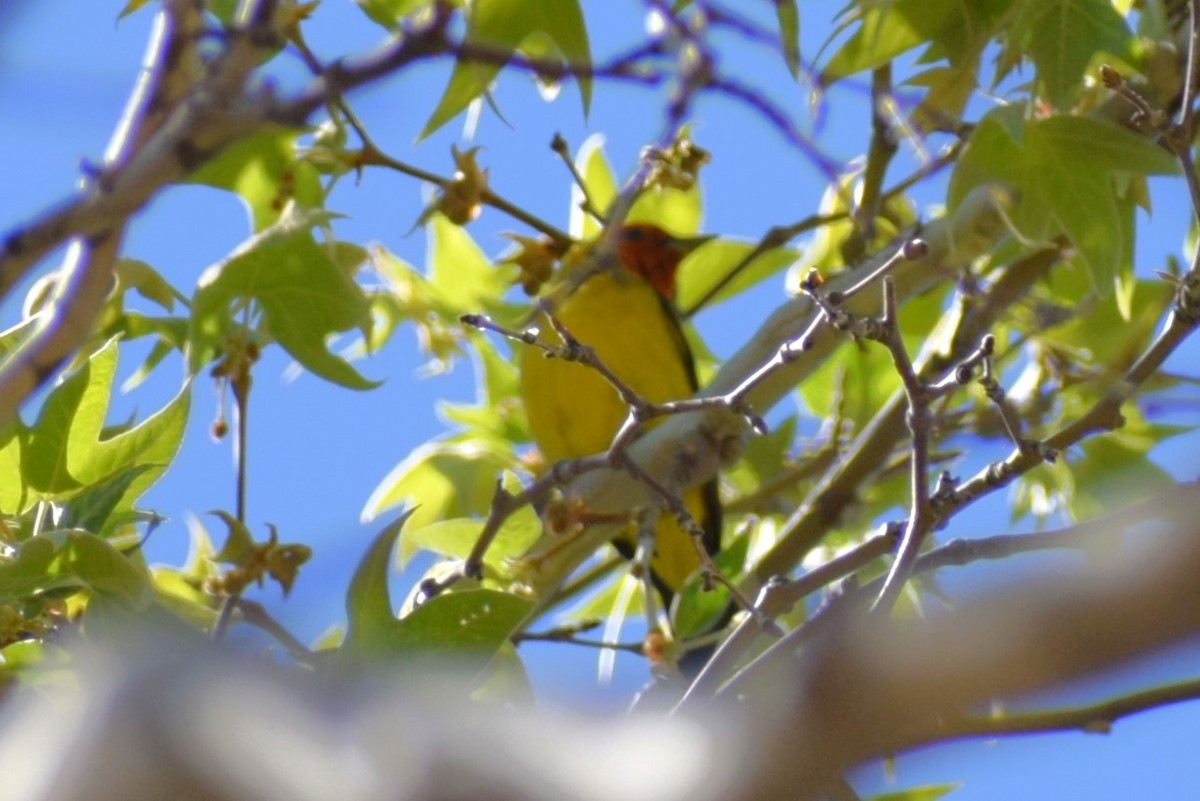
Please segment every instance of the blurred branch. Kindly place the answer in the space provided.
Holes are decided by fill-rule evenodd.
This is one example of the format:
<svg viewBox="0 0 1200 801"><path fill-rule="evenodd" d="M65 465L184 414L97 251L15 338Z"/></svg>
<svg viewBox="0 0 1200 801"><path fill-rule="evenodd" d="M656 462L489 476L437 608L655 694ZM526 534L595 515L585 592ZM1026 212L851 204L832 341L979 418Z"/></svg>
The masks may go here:
<svg viewBox="0 0 1200 801"><path fill-rule="evenodd" d="M298 774L309 796L387 797L402 786L414 801L448 797L510 799L624 798L641 791L660 799L809 800L845 790L842 775L864 761L962 737L1069 728L1098 731L1131 713L1197 697L1200 685L1191 679L1076 708L996 717L984 710L1124 664L1200 632L1200 598L1193 579L1200 570L1200 543L1195 524L1200 495L1194 486L1162 498L1131 546L1099 534L1092 544L1112 559L1079 561L1049 582L1040 579L961 603L943 615L894 621L841 606L804 648L745 685L738 705L692 709L675 716L538 713L470 700L448 669L423 677L410 672L367 678L360 672L333 669L316 676L234 656L195 640L146 631L144 619L128 618L142 638L110 641L107 652L85 651L66 641L81 678L70 694L29 687L0 727L0 767L12 774L41 776L35 795L65 801L130 797L293 798ZM337 732L338 749L329 750L330 731Z"/></svg>
<svg viewBox="0 0 1200 801"><path fill-rule="evenodd" d="M966 716L959 720L947 720L946 740L973 737L991 737L1067 731L1078 731L1095 734L1109 734L1114 723L1124 718L1165 706L1200 699L1200 678L1154 688L1090 705L1066 709L1013 713L1001 713L990 716Z"/></svg>
<svg viewBox="0 0 1200 801"><path fill-rule="evenodd" d="M979 561L1006 559L1016 555L1051 550L1083 550L1096 555L1112 552L1121 548L1120 535L1149 521L1179 513L1200 501L1200 483L1179 486L1155 498L1099 518L1055 531L954 540L920 556L913 566L911 574L928 572L948 566L967 566ZM759 655L721 688L720 694L734 693L759 676L770 673L774 666L785 662L824 631L831 618L858 614L880 595L887 579L886 575L854 588L821 609L808 620ZM856 548L796 581L783 584L772 600L776 614L784 614L805 596L841 576L851 565L855 571L876 555L882 540L899 529L898 525L871 536ZM1145 547L1146 537L1140 536L1134 540L1139 547Z"/></svg>
<svg viewBox="0 0 1200 801"><path fill-rule="evenodd" d="M921 555L912 567L911 575L920 574L950 566L963 567L982 561L1007 559L1014 556L1049 550L1083 550L1099 554L1110 532L1133 527L1154 516L1164 508L1184 504L1195 490L1192 485L1181 485L1171 492L1101 517L1058 530L952 540ZM860 544L846 550L795 579L774 579L767 583L759 603L762 615L773 620L789 613L796 605L813 593L851 576L893 550L901 540L904 522L885 524L863 538ZM756 620L746 619L738 625L697 677L679 705L680 709L693 706L714 693L750 651L762 631ZM783 652L794 650L812 634L802 626L771 648ZM859 598L877 597L885 579L879 578L858 588ZM763 660L775 658L764 654Z"/></svg>
<svg viewBox="0 0 1200 801"><path fill-rule="evenodd" d="M972 708L1061 684L1150 653L1200 631L1200 596L1194 592L1194 577L1200 568L1200 543L1195 522L1200 495L1194 484L1161 504L1151 517L1164 525L1139 535L1136 547L1121 545L1118 531L1096 539L1095 546L1108 554L1126 553L1128 557L1060 571L1053 582L1032 582L960 605L951 615L894 621L875 615L862 616L860 604L843 603L816 628L799 658L781 659L738 686L749 708L765 713L769 705L779 705L779 687L797 688L788 713L776 724L789 735L772 742L761 759L776 769L761 772L761 781L749 797L816 798L815 789L864 760L893 754L955 736L954 723Z"/></svg>

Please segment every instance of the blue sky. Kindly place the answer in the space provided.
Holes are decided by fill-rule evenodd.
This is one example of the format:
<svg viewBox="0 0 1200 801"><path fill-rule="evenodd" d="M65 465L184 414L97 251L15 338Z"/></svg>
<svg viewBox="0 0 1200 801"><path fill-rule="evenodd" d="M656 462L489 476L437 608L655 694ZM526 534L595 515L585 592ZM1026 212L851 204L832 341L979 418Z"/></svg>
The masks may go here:
<svg viewBox="0 0 1200 801"><path fill-rule="evenodd" d="M376 527L359 523L359 513L372 488L413 448L443 430L437 402L470 400L474 392L470 366L461 363L449 374L417 380L422 361L410 331L401 331L385 349L360 366L367 377L386 380L380 389L360 394L325 384L309 374L285 380L289 359L273 348L258 368L251 417L249 523L260 534L268 521L279 526L283 540L310 543L317 553L286 602L271 588L261 598L305 640L342 620L340 594ZM148 10L116 22L121 3L98 0L7 0L0 15L0 225L5 230L69 194L79 175L79 161L100 159L137 72L151 20ZM1186 770L1200 717L1196 703L1123 721L1112 736L1061 735L932 749L901 760L893 786L876 766L857 777L864 789L964 780L956 799L1029 797L1178 797L1195 782ZM475 135L496 190L565 228L570 183L547 145L556 131L577 147L592 133L603 132L609 158L620 174L632 168L638 149L660 132L661 92L599 85L589 119L582 119L577 91L570 86L548 107L524 77L508 76L496 95L513 129L486 112ZM715 157L705 172L705 230L750 240L775 223L797 220L816 210L823 181L811 164L763 121L727 99L703 98L696 107L695 136ZM188 293L204 267L218 260L249 233L246 212L233 197L207 188L183 187L164 192L132 225L124 255L145 260ZM177 464L144 501L170 518L147 545L152 559L179 564L187 552L186 516L233 506L233 470L229 444L213 444L208 433L217 401L206 378L198 382L188 434ZM411 147L447 80L448 65L424 65L352 97L354 107L383 148L430 170L449 172L449 144L464 142L457 120L415 149ZM421 230L406 236L422 206L420 186L395 173L369 173L360 184L345 180L329 205L348 216L335 229L346 241L379 242L412 263L423 264L426 244ZM595 655L555 645L529 645L522 650L544 698L616 704L645 678L639 661L622 657L613 686L595 689ZM717 355L729 355L784 296L778 280L697 319L699 329ZM818 138L825 152L840 163L864 151L869 132L863 91L852 84L832 96ZM362 51L380 40L380 32L346 0L324 0L309 39L320 56ZM1182 247L1186 206L1179 187L1164 181L1155 184L1155 224L1139 241L1139 263L1146 273ZM803 109L808 99L768 48L740 45L725 65L789 109ZM616 25L638 17L632 0L585 1L594 54L612 54L639 34ZM158 408L178 388L183 365L168 362L157 380L115 403L113 419ZM518 227L491 209L469 230L487 253L494 255L508 247L499 232ZM1182 478L1196 475L1195 437L1182 437L1162 449L1160 459ZM1155 661L1130 675L1131 686L1149 676L1180 677L1196 662L1194 649ZM812 55L829 28L824 3L803 6L804 54ZM1001 496L946 534L992 533L990 520L1007 520ZM288 59L279 80L285 90L302 80L298 61ZM16 321L20 293L0 306L0 327ZM135 369L143 349L123 350L122 379ZM925 211L945 186L934 183L918 197ZM419 562L394 583L399 594L426 563ZM1176 370L1189 371L1193 351L1171 363ZM815 435L819 422L804 420L801 435ZM769 3L745 5L760 13ZM1197 422L1186 413L1173 422Z"/></svg>

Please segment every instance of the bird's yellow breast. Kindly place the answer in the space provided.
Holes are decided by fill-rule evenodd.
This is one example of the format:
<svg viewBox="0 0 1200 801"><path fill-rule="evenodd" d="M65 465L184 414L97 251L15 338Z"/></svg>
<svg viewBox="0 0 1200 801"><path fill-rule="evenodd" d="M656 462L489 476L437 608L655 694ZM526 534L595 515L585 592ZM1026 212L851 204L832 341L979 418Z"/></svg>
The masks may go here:
<svg viewBox="0 0 1200 801"><path fill-rule="evenodd" d="M556 317L579 342L592 348L600 360L634 391L651 402L658 403L690 397L696 389L689 353L676 319L656 291L641 278L624 272L595 274L556 307ZM546 357L537 349L527 348L521 351L520 387L534 439L548 462L590 455L606 450L628 411L615 389L591 366ZM557 334L543 321L544 337L557 341Z"/></svg>

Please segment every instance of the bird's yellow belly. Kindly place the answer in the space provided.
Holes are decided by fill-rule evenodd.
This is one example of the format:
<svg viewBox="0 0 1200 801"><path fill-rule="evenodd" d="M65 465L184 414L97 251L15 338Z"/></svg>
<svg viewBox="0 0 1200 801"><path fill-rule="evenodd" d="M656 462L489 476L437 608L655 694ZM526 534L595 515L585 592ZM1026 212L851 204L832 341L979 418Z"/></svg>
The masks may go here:
<svg viewBox="0 0 1200 801"><path fill-rule="evenodd" d="M592 348L602 362L632 390L650 402L659 403L691 397L695 390L688 352L677 323L654 289L636 277L623 281L603 273L588 280L558 307L555 315L579 342ZM521 352L520 386L534 440L548 463L596 454L606 450L629 411L617 392L596 369L582 364L546 357L536 348L526 348ZM653 571L675 591L700 564L694 545L674 519L666 515L657 523ZM694 517L703 522L706 512L698 487L686 493L685 502ZM558 342L557 336L547 321L542 323L543 336Z"/></svg>
<svg viewBox="0 0 1200 801"><path fill-rule="evenodd" d="M600 360L632 390L652 402L658 403L690 397L694 391L676 324L653 289L636 278L624 283L603 274L586 281L555 313L559 320L579 342L592 348ZM590 455L606 450L628 411L617 392L594 367L545 357L538 350L529 347L522 352L521 385L533 437L548 462ZM542 325L545 337L558 340L548 324Z"/></svg>

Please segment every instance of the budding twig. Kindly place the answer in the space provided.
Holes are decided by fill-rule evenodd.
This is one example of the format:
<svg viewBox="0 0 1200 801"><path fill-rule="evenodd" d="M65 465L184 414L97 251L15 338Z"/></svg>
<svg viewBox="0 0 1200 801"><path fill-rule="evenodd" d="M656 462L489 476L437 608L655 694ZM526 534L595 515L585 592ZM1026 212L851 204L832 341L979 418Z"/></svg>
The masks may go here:
<svg viewBox="0 0 1200 801"><path fill-rule="evenodd" d="M555 133L551 143L551 149L560 156L580 192L582 200L579 205L580 209L603 225L605 221L604 215L592 198L591 194L586 181L578 169L570 154L568 143L560 133Z"/></svg>
<svg viewBox="0 0 1200 801"><path fill-rule="evenodd" d="M910 458L910 488L911 496L910 509L895 560L874 605L875 609L889 610L907 581L918 556L922 542L931 529L928 473L932 415L929 406L931 400L915 370L901 337L897 320L897 305L893 280L888 276L883 279L883 342L891 354L894 366L901 379L907 402L906 421L911 435Z"/></svg>

